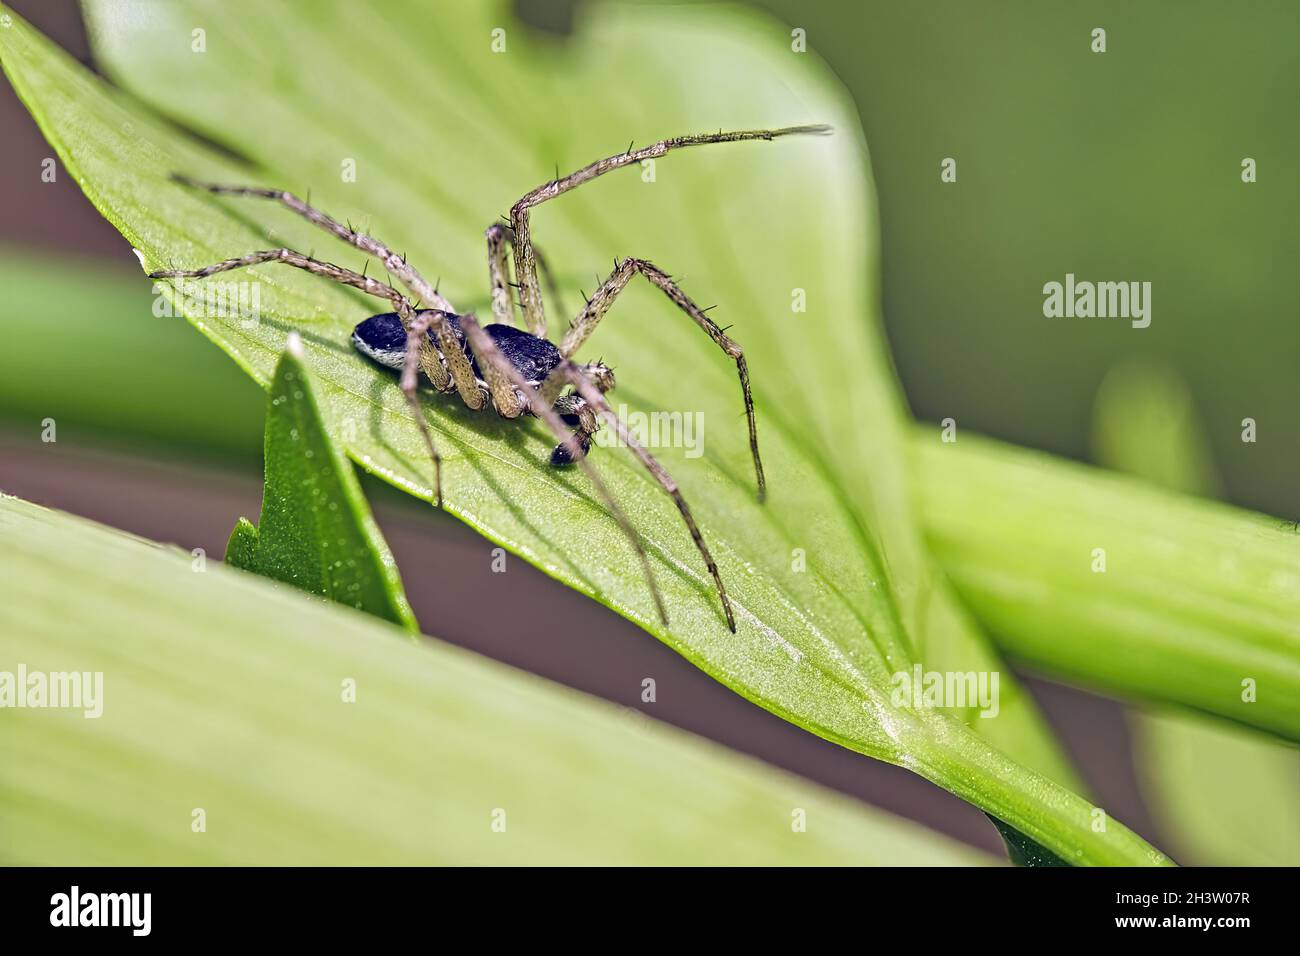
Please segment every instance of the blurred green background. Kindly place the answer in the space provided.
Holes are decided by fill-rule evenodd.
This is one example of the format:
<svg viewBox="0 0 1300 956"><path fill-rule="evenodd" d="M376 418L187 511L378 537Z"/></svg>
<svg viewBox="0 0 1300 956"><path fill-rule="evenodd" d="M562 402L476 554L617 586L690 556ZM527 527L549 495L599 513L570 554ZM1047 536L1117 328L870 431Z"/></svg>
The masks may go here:
<svg viewBox="0 0 1300 956"><path fill-rule="evenodd" d="M938 0L917 3L763 0L758 4L807 33L809 47L830 63L855 98L871 150L882 215L884 312L897 365L915 413L1074 457L1087 457L1090 408L1100 381L1118 359L1139 357L1172 366L1189 384L1229 501L1294 518L1300 510L1294 476L1300 463L1297 368L1300 357L1300 126L1296 114L1300 84L1300 4L1283 0L1236 5L1219 2L978 3ZM1134 329L1121 320L1044 318L1042 286L1071 272L1081 279L1151 281L1154 319L1148 329ZM1240 421L1249 416L1258 422L1258 443L1242 444ZM957 159L957 182L940 182L940 161ZM1257 160L1258 182L1241 182L1242 158ZM1091 53L1091 32L1106 29L1107 52Z"/></svg>

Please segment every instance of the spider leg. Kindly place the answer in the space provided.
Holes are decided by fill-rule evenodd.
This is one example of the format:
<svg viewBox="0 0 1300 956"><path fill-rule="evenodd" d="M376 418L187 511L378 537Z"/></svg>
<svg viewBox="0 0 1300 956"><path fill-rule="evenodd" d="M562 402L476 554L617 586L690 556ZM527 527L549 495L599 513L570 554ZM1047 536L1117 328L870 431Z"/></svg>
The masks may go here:
<svg viewBox="0 0 1300 956"><path fill-rule="evenodd" d="M521 306L529 329L546 329L545 316L537 275L537 256L531 241L529 214L533 207L610 171L661 156L672 150L689 146L749 140L769 140L791 134L822 134L830 132L830 127L823 125L805 125L777 129L739 131L683 136L665 140L637 150L632 149L594 162L566 176L541 185L520 198L510 210L510 222L515 234L514 259Z"/></svg>
<svg viewBox="0 0 1300 956"><path fill-rule="evenodd" d="M495 223L485 231L488 249L489 274L491 293L491 305L494 321L499 324L513 325L515 303L510 284L509 254L507 247L508 227L499 223Z"/></svg>
<svg viewBox="0 0 1300 956"><path fill-rule="evenodd" d="M501 417L513 420L530 408L529 393L536 394L530 385L526 389L518 387L518 382L527 383L512 363L504 356L488 334L484 332L473 314L469 313L458 317L469 347L473 353L488 390L493 406ZM471 323L476 331L474 335L469 334L468 327Z"/></svg>
<svg viewBox="0 0 1300 956"><path fill-rule="evenodd" d="M412 415L418 426L423 440L434 464L435 474L435 507L442 508L442 479L441 458L434 447L425 416L418 399L418 382L417 367L423 366L420 358L425 347L429 345L427 332L432 318L432 310L423 310L408 319L404 314L403 323L407 330L407 345L399 385ZM447 377L449 373L438 364L443 376Z"/></svg>
<svg viewBox="0 0 1300 956"><path fill-rule="evenodd" d="M639 559L659 616L664 625L668 625L667 611L656 583L650 563L639 536L612 494L593 466L585 458L578 439L550 405L542 402L536 390L501 352L472 314L466 314L459 317L461 327L481 369L486 375L488 367L492 367L516 390L524 396L528 408L547 425L583 470L605 503L609 512L631 544Z"/></svg>
<svg viewBox="0 0 1300 956"><path fill-rule="evenodd" d="M215 194L269 199L277 202L345 242L379 259L388 272L409 288L419 301L445 313L452 312L451 304L412 267L407 261L378 239L358 232L310 205L288 191L262 188L224 185L199 181L180 174L173 174L172 179L178 183Z"/></svg>
<svg viewBox="0 0 1300 956"><path fill-rule="evenodd" d="M199 269L187 270L161 270L150 273L149 277L154 279L169 278L205 278L219 273L269 262L280 262L358 289L374 296L388 299L399 309L402 303L409 304L403 295L387 284L337 265L312 258L287 248L253 252L243 256L224 260Z"/></svg>
<svg viewBox="0 0 1300 956"><path fill-rule="evenodd" d="M758 445L755 411L747 365L741 346L725 334L672 280L670 276L647 260L627 258L617 265L611 274L593 294L585 307L573 321L560 346L561 353L567 360L584 343L610 308L614 300L638 272L659 289L683 312L689 316L736 364L746 413L751 451L756 476L758 497L761 502L766 497L766 483ZM554 383L548 381L543 390L543 396L553 393Z"/></svg>
<svg viewBox="0 0 1300 956"><path fill-rule="evenodd" d="M510 277L510 254L506 246L514 242L514 230L502 223L495 223L485 231L488 246L489 274L494 322L501 324L513 324L515 313L515 298ZM563 312L558 285L547 261L540 249L533 249L536 262L549 296L558 309ZM540 325L528 325L526 330L540 338L547 338L544 320Z"/></svg>
<svg viewBox="0 0 1300 956"><path fill-rule="evenodd" d="M229 259L196 270L161 270L150 273L150 278L205 278L222 272L269 262L280 262L358 289L391 302L408 331L407 355L401 383L401 389L420 431L435 472L435 504L442 508L442 480L441 457L437 451L417 397L416 365L427 374L436 389L446 390L449 374L426 334L429 322L426 312L416 313L405 296L387 284L337 265L308 257L287 248L249 253L245 256ZM457 342L457 351L463 354Z"/></svg>
<svg viewBox="0 0 1300 956"><path fill-rule="evenodd" d="M735 633L736 625L733 610L717 566L688 505L673 478L636 438L612 410L604 395L578 367L566 358L558 369L574 387L578 395L606 421L675 503L699 552L714 582L730 630Z"/></svg>
<svg viewBox="0 0 1300 956"><path fill-rule="evenodd" d="M566 311L560 298L559 286L552 271L548 260L543 254L541 248L533 247L533 253L542 281L546 287L546 291L558 312L563 315ZM545 337L545 324L543 315L543 320L540 330L540 337Z"/></svg>

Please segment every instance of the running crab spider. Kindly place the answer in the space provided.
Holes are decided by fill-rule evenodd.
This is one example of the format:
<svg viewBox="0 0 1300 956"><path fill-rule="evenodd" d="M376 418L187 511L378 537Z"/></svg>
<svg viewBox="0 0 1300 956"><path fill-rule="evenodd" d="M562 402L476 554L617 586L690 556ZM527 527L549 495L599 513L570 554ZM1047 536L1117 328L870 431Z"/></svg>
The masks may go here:
<svg viewBox="0 0 1300 956"><path fill-rule="evenodd" d="M399 371L401 388L435 469L435 504L442 506L441 462L417 396L419 372L440 392L457 392L465 406L478 411L490 405L505 419L530 414L542 419L560 441L550 456L552 465L580 464L636 552L661 621L667 626L667 613L641 539L587 458L593 436L603 422L609 425L674 502L712 578L730 631L736 631L735 617L716 563L675 480L613 413L604 395L615 386L612 371L601 362L578 364L572 358L635 275L640 274L660 290L736 364L744 402L759 501L766 492L748 370L741 347L705 314L662 269L641 258L619 260L576 317L558 346L547 338L546 320L538 273L548 271L532 243L529 214L536 206L612 170L656 158L679 147L830 132L826 125L681 136L605 158L529 191L512 206L508 225L496 223L486 230L493 323L483 327L472 313L460 314L415 268L381 241L352 229L286 191L205 183L177 175L176 181L211 193L272 199L376 259L417 299L417 306L390 284L286 248L254 252L197 269L154 271L149 278L196 279L243 267L276 261L339 282L390 302L395 311L371 316L357 325L351 338L357 350L380 364ZM514 325L516 307L521 311L527 331Z"/></svg>

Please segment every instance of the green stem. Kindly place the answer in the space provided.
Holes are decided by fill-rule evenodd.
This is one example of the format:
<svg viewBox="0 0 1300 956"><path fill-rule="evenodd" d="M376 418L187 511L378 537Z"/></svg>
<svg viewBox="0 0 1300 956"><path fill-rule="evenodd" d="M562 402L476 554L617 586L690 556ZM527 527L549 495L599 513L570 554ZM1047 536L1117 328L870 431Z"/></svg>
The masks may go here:
<svg viewBox="0 0 1300 956"><path fill-rule="evenodd" d="M1017 768L963 723L937 718L926 722L932 725L924 743L914 751L921 755L911 769L943 786L1057 855L1062 861L1078 866L1136 866L1173 865L1172 861L1099 807L1034 772Z"/></svg>
<svg viewBox="0 0 1300 956"><path fill-rule="evenodd" d="M1284 521L1156 488L1142 481L964 434L954 443L941 443L936 427L917 429L912 446L924 523L932 549L966 601L1007 653L1043 670L1128 695L1179 703L1300 740L1300 535Z"/></svg>

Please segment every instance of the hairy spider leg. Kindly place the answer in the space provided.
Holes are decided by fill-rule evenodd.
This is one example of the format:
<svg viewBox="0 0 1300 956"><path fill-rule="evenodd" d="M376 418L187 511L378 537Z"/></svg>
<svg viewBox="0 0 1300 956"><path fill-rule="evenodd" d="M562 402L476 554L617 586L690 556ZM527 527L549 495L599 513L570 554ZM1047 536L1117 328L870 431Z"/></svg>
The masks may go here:
<svg viewBox="0 0 1300 956"><path fill-rule="evenodd" d="M514 231L508 224L495 223L485 231L488 248L489 276L493 317L495 322L501 324L514 324L516 301L510 276L511 270L511 257L508 245L513 245ZM534 248L534 254L540 274L553 304L563 313L559 287L547 259L539 248ZM540 326L525 324L526 330L540 338L547 338L544 319Z"/></svg>
<svg viewBox="0 0 1300 956"><path fill-rule="evenodd" d="M659 157L672 150L690 146L751 140L769 140L788 135L829 133L832 127L818 124L794 126L776 129L723 132L682 136L664 140L637 150L632 149L594 162L564 177L550 181L525 194L510 209L510 222L515 234L514 256L516 280L519 286L519 297L528 329L546 330L544 307L538 281L536 255L532 242L529 220L530 210L542 203L612 170Z"/></svg>
<svg viewBox="0 0 1300 956"><path fill-rule="evenodd" d="M509 254L507 243L508 227L499 223L495 223L485 231L488 251L489 278L491 293L491 305L494 321L499 324L514 325L515 315L515 302L510 285Z"/></svg>
<svg viewBox="0 0 1300 956"><path fill-rule="evenodd" d="M692 319L736 364L747 418L750 446L756 477L758 498L761 502L766 496L765 477L758 445L755 410L747 365L741 346L733 340L673 282L670 276L647 260L627 258L616 265L612 273L593 294L585 307L573 321L560 346L560 352L566 359L571 358L591 334L634 275L639 273L664 293L678 308ZM543 398L556 396L563 383L548 382L542 387Z"/></svg>

